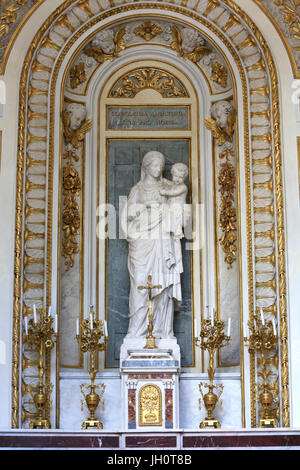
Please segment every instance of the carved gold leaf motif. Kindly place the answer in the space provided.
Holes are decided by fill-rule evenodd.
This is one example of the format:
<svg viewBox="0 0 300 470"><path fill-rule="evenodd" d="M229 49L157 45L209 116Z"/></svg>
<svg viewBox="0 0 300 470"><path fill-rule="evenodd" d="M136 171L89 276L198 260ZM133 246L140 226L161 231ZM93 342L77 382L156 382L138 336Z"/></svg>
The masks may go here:
<svg viewBox="0 0 300 470"><path fill-rule="evenodd" d="M79 235L80 225L81 221L80 219L79 206L76 199L76 195L79 196L81 189L81 182L78 174L73 165L73 160L78 161L78 156L69 150L63 157L68 159L67 165L63 170L63 181L64 207L62 217L63 224L62 229L64 232L64 237L62 241L63 248L62 250L62 254L66 260L65 265L67 270L74 266L74 255L79 252L78 241L76 236Z"/></svg>
<svg viewBox="0 0 300 470"><path fill-rule="evenodd" d="M180 97L187 96L186 90L181 85L177 85L174 78L171 74L155 68L143 68L127 74L120 80L110 93L110 97L120 97L133 98L140 91L147 89L152 89L160 93L164 98L175 97Z"/></svg>
<svg viewBox="0 0 300 470"><path fill-rule="evenodd" d="M73 89L77 87L82 83L86 82L85 66L83 62L80 62L80 63L73 66L70 70L70 80L71 88Z"/></svg>
<svg viewBox="0 0 300 470"><path fill-rule="evenodd" d="M212 64L211 80L217 83L223 87L224 88L226 88L227 84L227 79L228 75L226 67L216 61L215 60Z"/></svg>
<svg viewBox="0 0 300 470"><path fill-rule="evenodd" d="M218 177L219 191L221 195L221 199L219 219L219 225L222 230L223 234L219 240L225 253L225 261L230 269L236 259L237 248L236 244L237 240L237 214L234 205L234 195L236 180L235 169L230 160L235 155L230 147L224 149L219 155L220 159L225 160L221 165ZM217 146L222 146L226 143L232 143L236 117L236 112L233 107L227 118L227 127L223 129L219 126L214 118L205 118L206 127L211 131L213 136L217 141Z"/></svg>
<svg viewBox="0 0 300 470"><path fill-rule="evenodd" d="M0 39L9 33L10 29L17 21L19 9L29 1L27 0L18 0L10 2L5 0L1 0L0 5ZM0 46L0 49L4 49L7 45L2 45L4 46ZM37 4L41 0L35 0Z"/></svg>
<svg viewBox="0 0 300 470"><path fill-rule="evenodd" d="M107 54L100 48L93 46L88 45L84 50L84 53L89 56L94 58L99 64L103 64L107 60L113 60L121 54L119 53L127 47L124 40L125 31L125 27L123 25L116 33L114 37L114 52L111 54Z"/></svg>
<svg viewBox="0 0 300 470"><path fill-rule="evenodd" d="M79 143L84 139L86 133L91 129L92 125L92 119L85 120L80 126L79 128L72 131L70 128L70 118L67 112L63 110L62 115L62 116L64 131L65 140L67 144L71 144L73 147L77 148L79 147Z"/></svg>
<svg viewBox="0 0 300 470"><path fill-rule="evenodd" d="M184 60L190 60L195 63L199 62L204 56L209 54L213 51L208 47L203 45L196 46L192 52L184 53L182 47L182 39L180 31L174 26L172 27L173 39L173 40L171 45L172 49L176 51L181 58L182 56Z"/></svg>
<svg viewBox="0 0 300 470"><path fill-rule="evenodd" d="M139 426L162 426L162 404L161 391L159 387L153 384L149 384L142 387L139 393Z"/></svg>
<svg viewBox="0 0 300 470"><path fill-rule="evenodd" d="M223 232L220 242L223 247L223 251L225 252L225 260L230 268L233 263L236 259L237 247L236 245L237 237L236 233L237 229L237 217L236 210L233 204L234 202L234 193L236 180L234 167L230 161L230 156L233 156L233 151L227 150L224 154L220 154L220 158L226 158L226 162L221 165L221 169L218 176L219 190L221 194L221 202L219 220L219 224Z"/></svg>
<svg viewBox="0 0 300 470"><path fill-rule="evenodd" d="M226 129L221 129L213 118L205 118L205 123L207 128L211 131L213 135L217 140L218 147L222 145L226 142L232 142L232 139L233 135L236 116L236 113L234 109L233 109L230 114L228 118L228 124Z"/></svg>
<svg viewBox="0 0 300 470"><path fill-rule="evenodd" d="M162 33L162 29L158 26L148 21L140 25L134 29L134 33L139 36L143 38L147 41L149 41L156 36Z"/></svg>
<svg viewBox="0 0 300 470"><path fill-rule="evenodd" d="M299 8L300 4L300 0L274 0L277 6L281 7L281 12L284 17L283 19L285 24L289 25L289 31L290 35L296 39L300 39L300 12Z"/></svg>

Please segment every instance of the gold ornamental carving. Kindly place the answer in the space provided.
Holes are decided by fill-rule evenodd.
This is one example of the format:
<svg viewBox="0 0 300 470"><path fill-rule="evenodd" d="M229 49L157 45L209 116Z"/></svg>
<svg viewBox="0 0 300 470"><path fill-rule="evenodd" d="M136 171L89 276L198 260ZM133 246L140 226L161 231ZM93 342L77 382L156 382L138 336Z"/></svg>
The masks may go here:
<svg viewBox="0 0 300 470"><path fill-rule="evenodd" d="M163 32L161 28L158 26L154 24L149 21L146 21L146 22L141 25L140 25L134 29L134 33L139 36L143 38L147 41L149 41L155 37Z"/></svg>
<svg viewBox="0 0 300 470"><path fill-rule="evenodd" d="M126 74L113 88L110 93L110 97L117 97L134 98L137 93L145 89L152 89L160 93L162 97L166 98L179 97L184 97L188 96L187 92L183 86L169 73L155 68L143 68Z"/></svg>
<svg viewBox="0 0 300 470"><path fill-rule="evenodd" d="M204 56L209 54L212 52L211 48L207 47L208 46L202 45L196 46L192 52L190 52L184 53L182 45L182 36L179 30L179 29L174 26L172 28L173 39L171 47L177 52L178 56L183 57L184 60L190 60L195 63L199 62Z"/></svg>
<svg viewBox="0 0 300 470"><path fill-rule="evenodd" d="M237 216L236 209L234 206L234 195L236 180L235 169L230 160L234 154L230 149L225 151L218 156L226 161L221 164L221 168L218 177L219 191L221 195L221 204L220 209L219 224L223 232L220 242L223 247L223 251L225 252L225 260L229 267L232 267L233 262L236 261L237 245L236 247L237 235L236 236L237 228Z"/></svg>
<svg viewBox="0 0 300 470"><path fill-rule="evenodd" d="M107 60L113 61L115 58L120 56L120 52L126 48L124 38L125 32L125 28L123 25L116 33L114 37L114 53L110 54L105 53L102 49L97 47L88 45L84 50L84 53L88 56L93 57L99 64L103 64Z"/></svg>
<svg viewBox="0 0 300 470"><path fill-rule="evenodd" d="M73 165L73 159L78 160L78 156L71 152L69 152L63 156L68 159L68 164L63 170L63 193L65 197L63 202L64 206L62 217L63 224L62 229L64 232L64 237L62 241L62 254L66 260L65 265L67 270L74 266L74 255L78 253L79 251L78 241L76 236L79 235L80 225L80 217L79 206L75 197L81 193L81 182L78 174Z"/></svg>
<svg viewBox="0 0 300 470"><path fill-rule="evenodd" d="M81 220L78 199L81 193L81 188L82 184L77 170L75 169L74 162L78 162L80 158L74 151L80 147L80 143L84 141L85 135L92 127L92 119L86 119L80 124L78 128L74 128L71 122L71 117L65 109L62 113L62 117L65 142L68 149L63 158L68 161L66 165L63 169L63 177L62 182L64 199L63 203L62 222L62 228L64 235L62 242L62 255L65 259L65 265L67 271L74 266L75 254L79 254L79 242L77 237L80 233Z"/></svg>
<svg viewBox="0 0 300 470"><path fill-rule="evenodd" d="M217 146L222 146L226 142L232 142L233 138L234 128L236 120L236 112L234 108L233 108L228 116L227 126L223 128L217 123L216 119L207 117L205 119L205 123L207 128L212 132L213 136L217 141Z"/></svg>
<svg viewBox="0 0 300 470"><path fill-rule="evenodd" d="M66 111L62 111L62 117L64 133L65 140L66 144L70 144L77 149L79 145L84 139L87 132L91 129L92 125L92 119L84 120L81 124L77 129L71 129L71 119L69 115Z"/></svg>
<svg viewBox="0 0 300 470"><path fill-rule="evenodd" d="M30 4L28 0L0 0L0 42L1 40L0 49L0 75L5 73L5 68L8 58L10 52L18 34L29 18L34 12L45 0L34 0L33 4Z"/></svg>
<svg viewBox="0 0 300 470"><path fill-rule="evenodd" d="M8 35L11 28L17 21L20 8L26 4L29 0L18 0L11 2L5 0L1 0L0 5L0 12L3 11L0 15L0 20L3 24L0 24L0 38L6 35ZM7 46L0 46L1 50ZM41 0L35 0L37 3Z"/></svg>
<svg viewBox="0 0 300 470"><path fill-rule="evenodd" d="M17 18L17 13L16 13L19 9L16 2L11 4L6 7L4 7L4 10L0 17L2 23L0 26L0 37L4 36L5 34L7 35L9 31L11 25L16 22ZM6 46L1 46L2 49Z"/></svg>
<svg viewBox="0 0 300 470"><path fill-rule="evenodd" d="M73 66L70 70L70 80L71 88L73 89L79 86L80 84L85 82L86 80L85 66L83 62L80 62L80 63Z"/></svg>
<svg viewBox="0 0 300 470"><path fill-rule="evenodd" d="M235 172L235 168L231 161L234 156L232 148L233 135L235 130L236 112L233 107L228 115L226 126L220 124L217 119L210 117L205 119L206 127L211 131L213 136L216 140L218 146L223 150L219 153L219 157L222 161L218 176L219 191L221 196L221 200L219 218L219 225L223 233L219 241L225 254L225 261L230 269L237 258L237 212L234 206L236 178ZM226 107L229 103L224 102Z"/></svg>
<svg viewBox="0 0 300 470"><path fill-rule="evenodd" d="M157 385L151 384L147 384L142 387L139 392L139 426L162 426L162 393L160 389Z"/></svg>
<svg viewBox="0 0 300 470"><path fill-rule="evenodd" d="M216 61L212 63L211 80L215 82L224 88L228 87L227 86L228 73L226 67Z"/></svg>
<svg viewBox="0 0 300 470"><path fill-rule="evenodd" d="M294 74L294 78L300 78L300 73L299 69L300 67L298 53L298 45L297 43L300 37L300 5L299 0L271 0L267 1L261 0L253 0L268 18L276 29L283 43L288 55Z"/></svg>
<svg viewBox="0 0 300 470"><path fill-rule="evenodd" d="M275 4L281 8L281 12L283 16L283 20L286 25L288 25L290 35L296 39L300 40L300 0L273 0Z"/></svg>

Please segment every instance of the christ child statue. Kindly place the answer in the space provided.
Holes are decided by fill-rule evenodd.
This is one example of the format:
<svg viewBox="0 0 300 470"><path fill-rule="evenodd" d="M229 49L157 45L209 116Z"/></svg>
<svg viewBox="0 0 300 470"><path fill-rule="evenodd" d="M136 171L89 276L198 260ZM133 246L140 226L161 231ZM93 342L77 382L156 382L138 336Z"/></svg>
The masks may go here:
<svg viewBox="0 0 300 470"><path fill-rule="evenodd" d="M164 187L160 190L160 194L167 197L170 215L170 231L174 233L174 238L178 239L183 238L183 233L182 228L184 224L184 206L186 202L186 198L188 191L188 189L184 182L188 175L188 168L186 164L180 163L176 163L171 167L172 181L168 185L164 185Z"/></svg>

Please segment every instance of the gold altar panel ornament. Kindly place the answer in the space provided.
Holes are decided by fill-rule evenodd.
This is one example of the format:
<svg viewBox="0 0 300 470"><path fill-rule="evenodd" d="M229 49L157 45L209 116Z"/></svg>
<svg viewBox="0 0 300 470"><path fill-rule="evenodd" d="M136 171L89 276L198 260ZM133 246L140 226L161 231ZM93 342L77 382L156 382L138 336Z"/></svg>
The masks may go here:
<svg viewBox="0 0 300 470"><path fill-rule="evenodd" d="M157 385L151 384L147 384L142 387L139 392L139 426L162 426L162 394L160 389Z"/></svg>

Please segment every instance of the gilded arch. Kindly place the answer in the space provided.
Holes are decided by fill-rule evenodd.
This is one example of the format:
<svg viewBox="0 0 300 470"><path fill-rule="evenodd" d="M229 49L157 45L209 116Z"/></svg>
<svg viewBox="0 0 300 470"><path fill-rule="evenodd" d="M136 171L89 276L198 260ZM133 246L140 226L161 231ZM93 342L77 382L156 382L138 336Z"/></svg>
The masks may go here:
<svg viewBox="0 0 300 470"><path fill-rule="evenodd" d="M54 88L52 78L56 76L59 62L63 58L68 46L93 24L114 14L148 8L156 12L158 6L150 3L133 3L118 7L114 4L114 9L101 13L105 9L97 2L98 10L94 19L95 13L87 2L79 2L78 8L72 6L72 2L67 2L55 12L43 26L34 40L25 62L21 79L17 186L15 284L14 318L13 371L13 410L12 421L13 427L18 427L19 419L19 400L20 386L18 377L19 369L18 361L21 336L21 322L22 314L30 313L30 307L23 304L23 294L31 293L46 299L48 306L51 298L51 276L49 272L46 283L28 281L25 276L22 280L26 266L36 264L51 267L51 242L52 193L53 123L50 119L50 135L45 131L37 135L30 124L31 119L49 119L47 112L53 108L53 103L48 107L45 103ZM286 307L285 250L280 138L280 116L277 75L270 51L261 34L250 19L231 1L221 2L214 1L197 11L199 1L194 3L193 10L189 11L176 5L166 5L161 1L158 8L164 11L180 13L204 25L223 41L232 52L242 74L246 71L249 85L248 90L249 96L263 96L268 105L266 112L259 116L257 111L249 110L249 114L245 115L245 122L252 120L252 125L245 137L246 154L249 154L254 142L262 142L267 145L274 143L274 154L271 160L269 155L260 163L253 153L251 162L248 158L246 176L250 188L250 180L254 177L254 190L258 190L265 181L255 182L254 174L263 169L261 173L269 175L267 191L275 191L275 200L261 205L253 206L249 192L247 206L249 221L254 213L258 225L262 220L271 225L269 229L256 232L255 237L251 229L247 229L248 245L248 265L252 266L263 261L275 267L276 273L271 281L255 282L250 268L248 274L250 320L254 309L253 302L262 298L271 298L275 301L268 306L270 314L279 317L281 336L281 401L282 425L288 426L289 418L287 330ZM44 171L48 144L50 149L48 180L37 183L28 178L28 169L33 168L38 171L39 163L26 158L27 169L25 177L25 150L31 145L46 155L40 159L40 169ZM25 253L27 241L46 238L47 249L37 263ZM47 199L46 207L36 207L26 204L22 190L24 184L27 191L43 191ZM34 232L26 227L26 218L37 214L44 215L48 222L48 233L41 231ZM26 92L26 81L30 73L49 73L49 87L39 85L37 80ZM257 255L254 261L252 252L260 248L261 238L275 243L269 255L262 257ZM29 129L25 128L27 110L27 99L35 99L40 98L41 108L29 113ZM254 397L255 363L251 364L252 423L254 427L256 419L256 405ZM259 86L252 74L253 70L265 71L267 78ZM260 125L255 125L255 119L263 119L262 132L257 130ZM61 38L62 31L66 34L67 45ZM278 302L273 293L278 289ZM59 28L60 34L55 34L55 28ZM265 215L267 219L261 219L261 214ZM277 226L274 222L276 213ZM235 32L230 36L233 27ZM23 233L23 222L26 228Z"/></svg>

